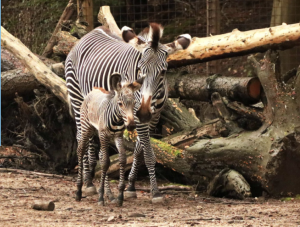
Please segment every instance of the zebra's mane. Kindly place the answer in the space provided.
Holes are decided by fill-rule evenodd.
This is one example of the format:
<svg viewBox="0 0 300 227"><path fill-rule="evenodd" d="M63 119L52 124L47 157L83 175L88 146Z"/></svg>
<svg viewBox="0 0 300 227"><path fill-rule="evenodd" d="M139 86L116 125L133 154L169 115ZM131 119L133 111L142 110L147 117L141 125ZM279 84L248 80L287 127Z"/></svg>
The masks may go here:
<svg viewBox="0 0 300 227"><path fill-rule="evenodd" d="M151 40L151 46L153 49L157 49L159 41L163 34L163 28L160 24L154 23L150 23L149 27L145 28L141 33L139 33L138 37L145 42L150 42Z"/></svg>

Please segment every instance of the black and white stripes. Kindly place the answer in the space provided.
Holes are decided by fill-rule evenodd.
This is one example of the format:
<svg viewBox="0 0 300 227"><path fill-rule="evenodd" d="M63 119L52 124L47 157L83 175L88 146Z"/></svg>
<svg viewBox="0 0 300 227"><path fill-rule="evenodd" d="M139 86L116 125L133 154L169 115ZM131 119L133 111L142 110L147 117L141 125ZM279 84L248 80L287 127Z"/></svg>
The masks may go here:
<svg viewBox="0 0 300 227"><path fill-rule="evenodd" d="M123 34L122 39L113 35L108 29L101 27L95 29L82 38L69 54L66 60L66 80L69 93L74 111L78 131L77 138L81 139L80 107L84 97L91 91L93 87L101 87L107 90L112 89L109 83L110 78L113 73L122 73L122 77L121 84L131 83L140 78L144 78L144 82L140 90L135 93L135 98L134 119L136 124L138 136L135 152L135 160L129 178L129 186L127 191L135 193L134 184L138 168L139 160L144 152L145 162L149 172L151 184L151 189L153 197L162 197L158 191L155 175L155 157L150 144L149 131L155 127L159 119L161 111L167 97L167 82L164 73L167 69L167 64L166 59L168 54L173 53L178 50L187 48L191 40L189 35L181 35L177 40L172 43L163 45L159 41L163 31L162 26L152 23L149 28L143 31L140 36L136 36L132 29L125 27L122 30ZM91 182L91 177L87 177L87 181Z"/></svg>
<svg viewBox="0 0 300 227"><path fill-rule="evenodd" d="M108 151L108 147L110 138L114 138L116 146L119 152L120 170L119 193L117 200L118 205L122 206L123 200L123 193L125 186L124 179L126 160L125 150L123 146L123 132L126 126L134 125L133 111L135 102L134 96L134 92L141 87L140 81L124 85L122 88L120 84L121 78L120 74L114 74L111 78L111 86L114 92L108 92L101 88L95 88L85 97L81 107L80 113L81 135L80 139L78 141L78 147L77 151L79 166L77 185L76 200L80 202L82 195L82 191L81 191L83 183L82 175L83 167L83 155L87 152L90 137L93 135L95 128L98 132L101 145L100 154L99 153L102 169L99 192L99 203L104 206L104 185L106 174L110 164Z"/></svg>

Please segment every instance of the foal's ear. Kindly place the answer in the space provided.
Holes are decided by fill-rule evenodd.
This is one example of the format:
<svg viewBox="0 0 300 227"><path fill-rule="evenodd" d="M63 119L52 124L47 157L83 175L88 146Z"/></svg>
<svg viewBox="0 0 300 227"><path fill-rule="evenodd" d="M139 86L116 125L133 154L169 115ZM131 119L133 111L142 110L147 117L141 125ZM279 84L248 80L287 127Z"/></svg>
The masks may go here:
<svg viewBox="0 0 300 227"><path fill-rule="evenodd" d="M140 89L144 81L144 78L146 77L142 77L137 80L128 85L129 89L130 88L134 91L136 91Z"/></svg>
<svg viewBox="0 0 300 227"><path fill-rule="evenodd" d="M117 92L119 92L121 88L121 75L118 73L113 73L110 77L110 86L111 90L113 90Z"/></svg>

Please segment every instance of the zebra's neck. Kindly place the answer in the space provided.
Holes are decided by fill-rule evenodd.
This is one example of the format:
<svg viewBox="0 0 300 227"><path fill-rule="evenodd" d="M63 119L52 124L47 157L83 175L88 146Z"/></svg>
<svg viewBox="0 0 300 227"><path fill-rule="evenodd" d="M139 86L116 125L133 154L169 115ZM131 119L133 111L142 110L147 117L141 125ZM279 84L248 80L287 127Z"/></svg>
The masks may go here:
<svg viewBox="0 0 300 227"><path fill-rule="evenodd" d="M120 123L123 123L123 120L121 112L118 106L118 99L116 94L115 97L111 99L110 103L110 107L111 111L110 112L110 117L114 120L112 121L116 124L114 125L120 125Z"/></svg>

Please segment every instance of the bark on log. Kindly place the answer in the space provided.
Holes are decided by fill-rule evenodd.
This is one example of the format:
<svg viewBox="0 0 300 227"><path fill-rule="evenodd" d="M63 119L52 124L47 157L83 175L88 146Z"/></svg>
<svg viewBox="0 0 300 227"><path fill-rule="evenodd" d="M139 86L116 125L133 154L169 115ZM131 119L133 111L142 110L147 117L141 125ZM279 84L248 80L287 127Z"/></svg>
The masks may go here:
<svg viewBox="0 0 300 227"><path fill-rule="evenodd" d="M160 121L160 125L162 125L162 131L161 133L163 137L180 131L187 130L191 128L194 128L200 125L200 120L177 99L173 99L169 98L166 102L166 103L162 112L161 113Z"/></svg>
<svg viewBox="0 0 300 227"><path fill-rule="evenodd" d="M57 46L56 44L53 48L53 53L60 56L67 56L73 46L75 46L79 40L75 37L70 34L70 33L65 31L61 31L56 34L57 40Z"/></svg>
<svg viewBox="0 0 300 227"><path fill-rule="evenodd" d="M35 89L40 85L34 76L30 73L25 73L21 71L23 70L17 69L13 70L11 70L4 72L1 73L1 93L2 97L6 97L2 101L6 102L9 101L15 97L15 93L18 92L18 94L22 96L25 95L32 94L34 89ZM2 105L6 105L8 103L2 103Z"/></svg>
<svg viewBox="0 0 300 227"><path fill-rule="evenodd" d="M110 156L110 166L107 172L108 176L113 178L117 178L119 175L119 155L117 154L115 155ZM125 172L131 169L131 168L133 161L133 156L132 152L127 151L126 154L126 160ZM100 178L101 176L101 166L98 161L97 164L95 168L95 176L96 178Z"/></svg>
<svg viewBox="0 0 300 227"><path fill-rule="evenodd" d="M77 9L78 19L79 23L86 22L87 24L87 31L91 31L94 27L93 12L93 1L91 0L77 0Z"/></svg>
<svg viewBox="0 0 300 227"><path fill-rule="evenodd" d="M218 92L222 96L228 97L234 100L242 102L246 104L251 104L256 103L260 100L261 90L261 86L260 82L258 78L244 77L246 78L228 77L222 77L216 74L210 77L200 77L199 75L189 74L184 75L180 74L167 73L168 86L169 90L169 98L174 98L189 99L201 101L210 101L212 92Z"/></svg>
<svg viewBox="0 0 300 227"><path fill-rule="evenodd" d="M194 37L189 47L185 50L183 50L169 56L167 60L170 68L205 62L229 57L240 56L252 53L263 52L267 51L268 49L279 50L291 48L291 47L300 45L300 24L284 25L242 32L236 29L235 29L230 33L209 37L201 38Z"/></svg>
<svg viewBox="0 0 300 227"><path fill-rule="evenodd" d="M1 78L1 96L6 99L2 99L2 105L5 105L4 106L14 98L16 92L21 96L25 96L32 95L34 89L39 88L40 84L37 80L34 75L26 70L18 69L13 69L15 70L11 70L3 72L2 71ZM50 69L57 75L61 77L65 76L64 75L64 67L63 63L55 63L57 64L50 65Z"/></svg>
<svg viewBox="0 0 300 227"><path fill-rule="evenodd" d="M54 95L60 99L64 103L68 105L68 100L67 89L64 81L56 75L40 60L24 45L22 44L20 40L16 38L9 33L1 26L1 45L8 49L10 51L29 69L39 82L52 91Z"/></svg>
<svg viewBox="0 0 300 227"><path fill-rule="evenodd" d="M38 210L49 211L53 211L55 207L55 205L52 201L48 202L41 201L37 201L32 205L32 209Z"/></svg>
<svg viewBox="0 0 300 227"><path fill-rule="evenodd" d="M56 37L55 37L57 33L61 28L64 20L68 20L71 17L75 10L75 7L74 0L70 0L62 14L57 24L55 29L52 34L50 39L47 44L44 51L43 50L42 56L47 57L48 57L52 54L53 50L52 50L54 45L55 45L56 40L55 42Z"/></svg>

